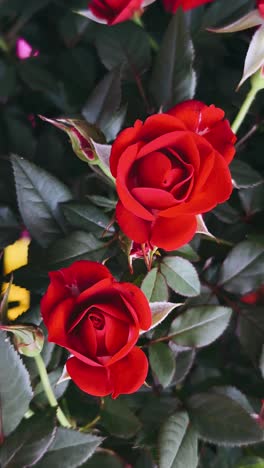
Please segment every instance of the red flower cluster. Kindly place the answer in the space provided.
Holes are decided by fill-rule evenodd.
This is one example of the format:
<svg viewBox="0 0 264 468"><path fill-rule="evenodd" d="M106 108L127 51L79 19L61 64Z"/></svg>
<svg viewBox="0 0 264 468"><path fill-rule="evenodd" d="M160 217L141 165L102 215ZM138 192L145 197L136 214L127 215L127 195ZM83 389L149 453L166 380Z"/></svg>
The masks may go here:
<svg viewBox="0 0 264 468"><path fill-rule="evenodd" d="M44 322L48 330L48 339L67 349L73 355L66 363L67 371L72 379L83 391L96 396L103 396L111 394L114 399L121 393L126 394L135 392L145 381L148 370L148 361L143 351L135 346L141 329L146 330L151 326L151 311L146 298L139 288L129 283L120 283L115 280L107 268L99 263L87 261L79 261L74 263L69 267L50 273L50 285L41 302L41 310Z"/></svg>
<svg viewBox="0 0 264 468"><path fill-rule="evenodd" d="M135 13L143 12L143 8L150 4L155 0L92 0L88 6L89 9L87 15L93 20L97 22L106 24L110 25L114 25L128 20L132 18Z"/></svg>
<svg viewBox="0 0 264 468"><path fill-rule="evenodd" d="M160 247L166 250L176 249L191 240L197 229L196 215L206 212L228 199L232 191L232 182L228 166L235 153L234 145L236 138L224 116L224 111L212 105L208 106L198 101L192 100L181 103L164 114L151 115L144 123L138 119L134 126L126 129L119 134L113 145L110 160L111 171L116 180L117 191L120 199L116 208L116 218L123 232L134 241L141 244L147 242L152 246Z"/></svg>
<svg viewBox="0 0 264 468"><path fill-rule="evenodd" d="M264 0L257 0L257 6L260 14L264 19Z"/></svg>
<svg viewBox="0 0 264 468"><path fill-rule="evenodd" d="M182 6L182 9L186 11L197 7L210 2L214 0L163 0L163 3L166 11L173 13L175 13L178 8Z"/></svg>

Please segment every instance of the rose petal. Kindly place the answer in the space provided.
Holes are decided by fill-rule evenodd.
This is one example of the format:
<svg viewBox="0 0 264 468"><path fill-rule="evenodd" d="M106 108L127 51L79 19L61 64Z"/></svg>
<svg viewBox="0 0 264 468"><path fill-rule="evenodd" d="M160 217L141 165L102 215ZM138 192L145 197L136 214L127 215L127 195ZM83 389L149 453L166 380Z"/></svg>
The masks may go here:
<svg viewBox="0 0 264 468"><path fill-rule="evenodd" d="M154 219L154 216L137 201L132 195L128 188L131 183L130 181L133 177L133 166L138 156L140 145L135 144L128 147L124 152L121 157L119 162L117 171L116 188L121 201L125 205L128 210L135 213L142 218L151 221Z"/></svg>
<svg viewBox="0 0 264 468"><path fill-rule="evenodd" d="M122 349L126 345L128 340L129 330L129 326L123 322L108 315L105 315L105 344L108 354L112 356ZM135 344L137 337L134 343Z"/></svg>
<svg viewBox="0 0 264 468"><path fill-rule="evenodd" d="M70 376L74 382L80 389L89 394L94 396L98 396L102 397L110 394L113 390L113 386L109 378L109 374L110 374L106 368L102 366L98 367L88 366L90 365L85 364L76 358L73 357L67 360L66 365L67 370Z"/></svg>
<svg viewBox="0 0 264 468"><path fill-rule="evenodd" d="M140 203L148 208L160 210L168 208L175 205L177 203L174 197L171 193L161 189L156 188L139 187L131 189L131 193Z"/></svg>
<svg viewBox="0 0 264 468"><path fill-rule="evenodd" d="M174 250L182 246L187 243L192 239L196 232L197 222L195 216L191 215L181 215L181 214L175 218L166 218L158 217L154 225L151 237L151 241L153 245L157 245L162 248L166 250Z"/></svg>
<svg viewBox="0 0 264 468"><path fill-rule="evenodd" d="M119 293L121 297L127 301L132 309L130 309L132 314L134 310L134 312L137 316L140 329L147 330L151 326L152 320L152 316L150 308L149 303L144 294L139 288L131 283L121 283L115 282L113 286Z"/></svg>
<svg viewBox="0 0 264 468"><path fill-rule="evenodd" d="M129 394L134 392L138 390L143 384L147 376L148 370L148 361L146 356L142 350L137 347L135 347L131 352L122 359L109 367L111 382L113 386L113 390L112 397L117 398L121 394Z"/></svg>
<svg viewBox="0 0 264 468"><path fill-rule="evenodd" d="M74 309L76 298L70 297L57 304L56 306L50 313L49 315L43 316L44 323L48 329L48 340L56 343L62 346L67 346L68 342L68 325L69 321Z"/></svg>
<svg viewBox="0 0 264 468"><path fill-rule="evenodd" d="M119 201L116 207L116 218L119 225L124 233L131 239L140 244L148 241L150 237L151 223L135 215L126 209L120 201Z"/></svg>
<svg viewBox="0 0 264 468"><path fill-rule="evenodd" d="M112 146L110 158L110 169L113 176L116 177L119 160L126 148L131 145L137 141L139 132L143 124L141 120L137 120L133 127L128 128L124 130L119 134L117 139L114 142Z"/></svg>
<svg viewBox="0 0 264 468"><path fill-rule="evenodd" d="M160 188L166 173L171 170L172 165L169 158L161 152L153 152L138 161L138 163L135 163L135 171L137 175L137 186L144 187L153 187Z"/></svg>

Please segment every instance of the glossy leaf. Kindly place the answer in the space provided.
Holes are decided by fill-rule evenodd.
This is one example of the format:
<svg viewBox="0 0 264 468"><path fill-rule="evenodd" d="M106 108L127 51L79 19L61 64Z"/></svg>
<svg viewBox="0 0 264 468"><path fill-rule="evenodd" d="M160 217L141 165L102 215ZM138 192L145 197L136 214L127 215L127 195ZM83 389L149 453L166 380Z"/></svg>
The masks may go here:
<svg viewBox="0 0 264 468"><path fill-rule="evenodd" d="M141 426L139 419L134 415L125 402L115 399L106 398L103 408L101 412L101 419L100 421L104 428L112 435L125 439L133 437L139 430Z"/></svg>
<svg viewBox="0 0 264 468"><path fill-rule="evenodd" d="M45 264L51 269L58 269L69 265L76 260L86 259L84 260L102 261L106 250L105 248L105 244L92 235L82 231L74 231L63 239L57 241L53 244L50 247L45 258Z"/></svg>
<svg viewBox="0 0 264 468"><path fill-rule="evenodd" d="M150 89L157 107L165 111L182 101L192 98L195 92L196 80L196 76L192 66L194 55L193 48L184 14L182 10L178 9L176 13L172 18L166 31L159 51L155 61L150 83Z"/></svg>
<svg viewBox="0 0 264 468"><path fill-rule="evenodd" d="M9 435L18 425L28 409L32 396L32 391L30 383L29 375L20 357L11 344L5 332L0 331L0 373L1 377L0 382L0 409L3 431L5 436Z"/></svg>
<svg viewBox="0 0 264 468"><path fill-rule="evenodd" d="M244 294L250 291L255 290L263 283L264 277L263 269L264 253L264 246L256 242L244 241L234 247L224 261L220 270L219 285L228 291L233 293Z"/></svg>
<svg viewBox="0 0 264 468"><path fill-rule="evenodd" d="M47 414L49 415L36 415L27 420L23 420L16 430L6 439L0 450L0 462L2 468L9 468L16 467L25 468L36 464L43 456L50 446L55 436L56 431L55 422L55 415Z"/></svg>
<svg viewBox="0 0 264 468"><path fill-rule="evenodd" d="M47 466L54 467L63 465L64 468L76 468L84 463L92 456L96 449L102 442L103 438L95 435L82 433L71 429L59 428L58 427L55 438L45 455L35 466L38 468L46 468Z"/></svg>
<svg viewBox="0 0 264 468"><path fill-rule="evenodd" d="M161 430L159 441L159 468L184 468L188 466L188 468L196 468L198 463L198 456L197 452L198 448L198 442L196 433L189 425L189 418L187 412L183 411L179 411L168 418Z"/></svg>
<svg viewBox="0 0 264 468"><path fill-rule="evenodd" d="M60 207L60 203L65 202L71 199L71 195L69 189L57 179L31 162L17 156L12 156L11 160L14 173L18 203L21 215L26 226L32 236L44 247L48 245L65 232L65 222Z"/></svg>
<svg viewBox="0 0 264 468"><path fill-rule="evenodd" d="M200 284L198 276L196 271L192 264L188 261L182 258L178 257L165 257L162 262L160 269L166 280L168 285L176 292L184 296L190 297L198 295L200 292Z"/></svg>
<svg viewBox="0 0 264 468"><path fill-rule="evenodd" d="M101 25L96 38L96 47L100 58L105 67L109 70L122 66L122 73L125 78L130 78L147 70L150 63L150 46L148 40L147 33L138 26L131 22L127 22L110 27Z"/></svg>
<svg viewBox="0 0 264 468"><path fill-rule="evenodd" d="M163 275L159 272L158 268L154 268L148 272L143 281L141 285L141 288L147 298L150 302L161 301L167 301L169 296L167 284Z"/></svg>
<svg viewBox="0 0 264 468"><path fill-rule="evenodd" d="M149 347L149 358L151 367L159 382L164 388L168 386L171 382L175 372L176 367L175 362L175 358L173 353L166 343L155 343Z"/></svg>
<svg viewBox="0 0 264 468"><path fill-rule="evenodd" d="M206 306L196 307L189 309L173 321L169 333L174 342L175 342L179 345L189 347L200 347L207 346L221 336L229 323L232 311L230 308L210 305L211 306Z"/></svg>
<svg viewBox="0 0 264 468"><path fill-rule="evenodd" d="M95 233L106 231L106 233L114 233L114 228L110 224L110 218L101 210L94 206L90 204L83 204L76 202L70 202L62 205L62 209L67 220L75 229L83 230L89 232L97 232Z"/></svg>
<svg viewBox="0 0 264 468"><path fill-rule="evenodd" d="M264 437L264 433L253 418L242 406L232 399L227 396L211 392L199 393L191 397L187 402L190 418L197 430L200 437L215 444L235 446L246 445L258 442L263 441Z"/></svg>

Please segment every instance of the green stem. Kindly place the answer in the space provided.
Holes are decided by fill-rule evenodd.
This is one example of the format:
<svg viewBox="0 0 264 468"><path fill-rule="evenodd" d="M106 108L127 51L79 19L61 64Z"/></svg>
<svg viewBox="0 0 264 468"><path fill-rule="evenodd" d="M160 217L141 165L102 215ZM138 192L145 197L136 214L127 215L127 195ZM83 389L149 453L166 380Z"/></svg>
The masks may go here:
<svg viewBox="0 0 264 468"><path fill-rule="evenodd" d="M96 164L102 171L114 184L115 186L116 181L114 177L112 175L108 167L104 164L98 159L98 160Z"/></svg>
<svg viewBox="0 0 264 468"><path fill-rule="evenodd" d="M38 355L34 357L35 361L45 393L51 407L56 408L57 406L57 418L60 423L63 427L70 428L71 428L71 425L67 419L63 412L59 406L51 386L45 365L40 353Z"/></svg>
<svg viewBox="0 0 264 468"><path fill-rule="evenodd" d="M148 40L151 48L156 52L159 50L159 46L158 44L153 37L148 34ZM140 16L136 14L134 14L133 19L132 17L133 22L139 26L143 29L145 29L145 27L143 22Z"/></svg>
<svg viewBox="0 0 264 468"><path fill-rule="evenodd" d="M250 90L246 97L246 98L241 107L239 112L236 117L231 127L234 133L237 133L247 114L249 109L255 98L258 91L259 90L255 88L253 85Z"/></svg>

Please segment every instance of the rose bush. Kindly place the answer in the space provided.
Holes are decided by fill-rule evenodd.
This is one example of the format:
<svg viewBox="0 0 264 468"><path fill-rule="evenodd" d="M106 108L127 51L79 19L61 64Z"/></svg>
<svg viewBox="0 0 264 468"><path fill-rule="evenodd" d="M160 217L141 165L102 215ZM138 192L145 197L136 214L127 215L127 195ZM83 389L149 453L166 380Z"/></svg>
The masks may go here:
<svg viewBox="0 0 264 468"><path fill-rule="evenodd" d="M89 18L97 22L106 24L110 25L114 25L128 20L132 18L135 13L139 12L143 12L143 8L152 3L155 0L119 0L115 1L111 0L93 0L89 3L88 8L89 8L86 14Z"/></svg>
<svg viewBox="0 0 264 468"><path fill-rule="evenodd" d="M228 199L232 191L231 175L228 166L235 153L234 145L236 138L224 116L224 111L212 105L208 106L198 101L190 100L176 106L165 114L152 115L144 122L137 120L134 126L126 129L119 134L113 145L110 160L111 171L116 180L117 191L120 199L116 208L116 218L123 232L130 238L139 243L149 242L153 246L161 247L166 250L173 250L188 242L194 236L197 226L196 215L206 212Z"/></svg>
<svg viewBox="0 0 264 468"><path fill-rule="evenodd" d="M181 7L185 11L189 10L202 5L206 3L212 2L214 0L163 0L163 3L165 8L168 12L175 13L178 8Z"/></svg>
<svg viewBox="0 0 264 468"><path fill-rule="evenodd" d="M147 330L151 324L151 312L147 301L140 289L130 283L120 283L115 280L107 268L99 263L87 261L77 261L69 267L50 273L50 285L41 302L41 309L44 322L48 330L48 340L68 349L73 356L68 359L66 365L68 373L72 379L83 391L96 396L104 396L110 394L115 398L122 393L126 394L134 392L144 383L148 370L148 361L143 351L134 345L138 339L140 329Z"/></svg>

